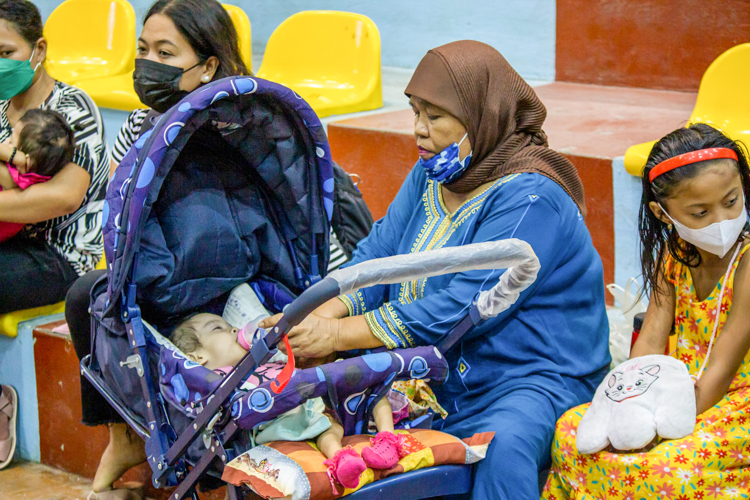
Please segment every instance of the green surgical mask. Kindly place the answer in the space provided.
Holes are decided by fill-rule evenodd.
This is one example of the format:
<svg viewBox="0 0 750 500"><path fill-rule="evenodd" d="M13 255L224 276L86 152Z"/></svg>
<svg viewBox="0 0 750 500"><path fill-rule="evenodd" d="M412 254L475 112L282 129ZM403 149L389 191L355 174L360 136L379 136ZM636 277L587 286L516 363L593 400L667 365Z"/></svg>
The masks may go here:
<svg viewBox="0 0 750 500"><path fill-rule="evenodd" d="M0 59L0 100L8 100L17 95L26 91L32 84L35 72L39 65L39 63L32 69L30 62L34 55L34 50L29 60L20 61L8 58Z"/></svg>

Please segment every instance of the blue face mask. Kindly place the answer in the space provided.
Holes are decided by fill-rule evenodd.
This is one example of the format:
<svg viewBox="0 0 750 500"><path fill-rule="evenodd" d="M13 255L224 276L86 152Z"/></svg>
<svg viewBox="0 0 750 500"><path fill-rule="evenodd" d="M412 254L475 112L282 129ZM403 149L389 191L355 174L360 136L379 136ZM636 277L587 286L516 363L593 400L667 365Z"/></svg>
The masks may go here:
<svg viewBox="0 0 750 500"><path fill-rule="evenodd" d="M417 163L424 169L428 178L432 179L439 183L447 183L459 177L469 165L472 155L471 151L463 160L459 160L459 148L461 143L465 140L469 133L466 133L459 143L454 143L444 149L444 150L427 160L419 159Z"/></svg>

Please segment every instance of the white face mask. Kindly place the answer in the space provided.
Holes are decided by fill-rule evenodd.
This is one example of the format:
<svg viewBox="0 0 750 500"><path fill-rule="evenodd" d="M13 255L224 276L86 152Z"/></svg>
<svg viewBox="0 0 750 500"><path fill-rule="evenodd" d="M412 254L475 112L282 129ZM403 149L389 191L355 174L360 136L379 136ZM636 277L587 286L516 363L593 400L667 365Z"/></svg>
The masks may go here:
<svg viewBox="0 0 750 500"><path fill-rule="evenodd" d="M713 223L706 227L701 229L692 229L685 226L672 218L660 204L658 205L662 210L673 223L680 237L687 242L692 244L701 249L723 258L726 254L734 245L737 241L747 221L747 213L745 207L744 197L742 203L743 209L740 215L736 218Z"/></svg>
<svg viewBox="0 0 750 500"><path fill-rule="evenodd" d="M32 53L29 60L29 63L31 63L31 59L33 59L35 51L35 46L34 49L33 48ZM34 73L35 73L39 66L41 62L41 61L37 63L33 69Z"/></svg>

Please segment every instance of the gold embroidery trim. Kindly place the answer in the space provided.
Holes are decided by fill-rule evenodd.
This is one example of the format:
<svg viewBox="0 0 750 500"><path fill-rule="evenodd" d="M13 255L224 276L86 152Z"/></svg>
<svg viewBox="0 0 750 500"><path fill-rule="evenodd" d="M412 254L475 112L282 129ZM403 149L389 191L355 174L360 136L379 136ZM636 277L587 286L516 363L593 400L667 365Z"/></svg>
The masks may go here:
<svg viewBox="0 0 750 500"><path fill-rule="evenodd" d="M364 316L368 326L375 337L382 341L385 346L390 349L398 348L398 346L388 334L380 325L377 320L374 316L374 311L366 312Z"/></svg>
<svg viewBox="0 0 750 500"><path fill-rule="evenodd" d="M338 297L338 299L342 301L347 308L348 310L349 316L353 316L356 315L355 307L349 296L343 295Z"/></svg>
<svg viewBox="0 0 750 500"><path fill-rule="evenodd" d="M366 307L364 297L361 291L357 291L355 294L350 294L356 297L358 302L356 304L349 295L343 295L338 297L346 306L348 310L350 316L358 315L363 313L366 311Z"/></svg>
<svg viewBox="0 0 750 500"><path fill-rule="evenodd" d="M415 344L413 338L405 327L390 303L387 302L381 306L380 311L384 321L385 321L391 331L397 338L401 339L402 343L405 345L413 347ZM388 317L383 313L384 309L388 312Z"/></svg>
<svg viewBox="0 0 750 500"><path fill-rule="evenodd" d="M428 180L428 187L423 195L423 199L427 219L414 244L410 253L442 248L458 228L480 209L492 190L518 177L521 174L512 174L499 179L472 198L464 202L453 214L449 214L443 200L439 184L432 180ZM399 301L402 305L410 303L423 297L427 279L422 279L402 283L400 288ZM433 228L439 220L437 228L433 233Z"/></svg>

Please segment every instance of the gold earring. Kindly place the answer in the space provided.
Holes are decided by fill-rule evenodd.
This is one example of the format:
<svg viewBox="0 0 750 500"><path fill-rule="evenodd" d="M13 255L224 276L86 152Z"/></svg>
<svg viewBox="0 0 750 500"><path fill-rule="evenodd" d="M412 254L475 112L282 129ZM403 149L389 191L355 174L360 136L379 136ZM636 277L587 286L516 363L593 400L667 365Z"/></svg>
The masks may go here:
<svg viewBox="0 0 750 500"><path fill-rule="evenodd" d="M668 230L671 231L672 231L673 226L671 225L673 224L668 224Z"/></svg>

